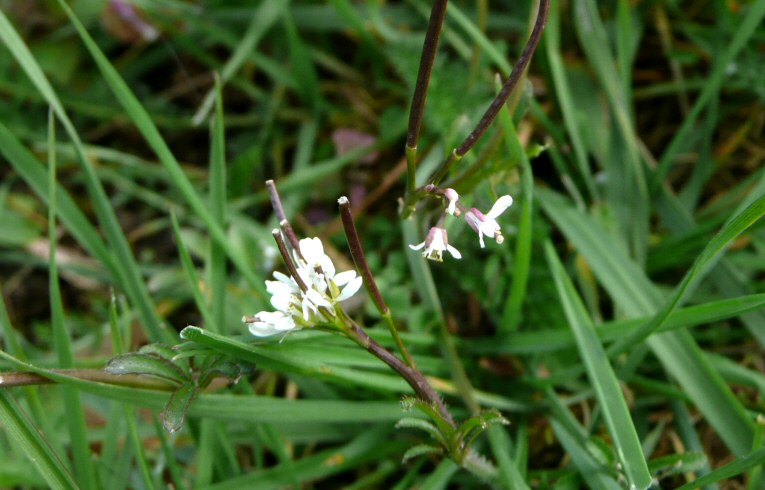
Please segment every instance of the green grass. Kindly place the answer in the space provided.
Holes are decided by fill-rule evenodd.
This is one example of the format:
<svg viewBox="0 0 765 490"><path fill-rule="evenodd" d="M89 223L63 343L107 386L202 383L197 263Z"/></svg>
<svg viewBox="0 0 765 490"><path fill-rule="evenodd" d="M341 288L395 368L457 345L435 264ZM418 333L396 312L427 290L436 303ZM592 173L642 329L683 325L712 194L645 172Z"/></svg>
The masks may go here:
<svg viewBox="0 0 765 490"><path fill-rule="evenodd" d="M765 193L762 83L765 1L664 3L553 1L542 43L511 102L476 147L454 166L441 183L459 191L461 204L486 211L500 195L511 194L516 203L498 218L506 241L481 248L465 223L447 216L448 240L464 257L429 263L406 245L421 242L442 211L434 199L422 200L412 220L399 220L398 199L407 190L403 162L407 118L431 2L278 1L243 7L238 2L134 2L160 35L154 42L127 36L130 22L100 15L108 2L0 2L0 286L0 456L0 486L31 488L435 488L485 488L486 481L433 453L401 462L409 448L434 443L422 418L394 427L405 415L399 402L412 391L391 369L349 340L326 332L298 331L281 340L253 338L239 319L270 307L264 281L283 269L270 232L277 224L263 182L275 179L288 217L299 236L320 236L339 271L353 267L335 205L342 194L365 206L355 217L364 249L405 345L459 423L488 409L498 409L511 424L491 426L471 447L493 465L493 484L500 488L761 488L763 461L765 265ZM530 12L539 2L508 5L481 1L449 5L432 75L418 152L417 184L422 184L476 123L495 91L497 72L507 77L530 30ZM375 340L395 352L395 343L371 301L359 293L347 309ZM374 136L373 141L341 154L333 141L346 128ZM109 369L130 373L119 378L102 371L115 356Z"/></svg>

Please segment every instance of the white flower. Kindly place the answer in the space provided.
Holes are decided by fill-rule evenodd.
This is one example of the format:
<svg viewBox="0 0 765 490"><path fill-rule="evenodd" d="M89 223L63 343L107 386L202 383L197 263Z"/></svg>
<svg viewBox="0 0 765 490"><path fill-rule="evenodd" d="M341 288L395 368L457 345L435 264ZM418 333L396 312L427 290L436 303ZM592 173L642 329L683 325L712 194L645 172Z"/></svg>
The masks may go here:
<svg viewBox="0 0 765 490"><path fill-rule="evenodd" d="M456 259L460 259L461 255L459 251L448 243L448 238L446 230L440 227L432 227L429 232L424 242L417 245L408 245L412 250L419 250L425 247L425 249L422 253L423 257L436 261L441 262L443 251L446 250Z"/></svg>
<svg viewBox="0 0 765 490"><path fill-rule="evenodd" d="M362 279L352 270L335 274L335 267L331 260L324 252L323 246L319 238L306 238L299 242L300 253L295 252L294 260L298 275L307 288L304 292L294 278L279 272L274 272L275 281L266 281L266 288L271 297L270 301L276 311L262 311L251 317L244 317L242 322L246 322L252 335L262 337L269 336L298 328L330 324L335 320L335 304L349 298L357 292L362 284Z"/></svg>
<svg viewBox="0 0 765 490"><path fill-rule="evenodd" d="M447 209L447 213L452 214L450 215L455 215L456 205L459 198L459 194L455 190L451 188L446 188L443 194L449 202Z"/></svg>
<svg viewBox="0 0 765 490"><path fill-rule="evenodd" d="M500 227L495 219L513 204L513 198L509 195L502 195L494 204L488 213L485 215L476 208L471 208L465 215L465 219L472 229L478 233L481 248L484 248L484 243L483 236L494 238L499 245L504 241Z"/></svg>

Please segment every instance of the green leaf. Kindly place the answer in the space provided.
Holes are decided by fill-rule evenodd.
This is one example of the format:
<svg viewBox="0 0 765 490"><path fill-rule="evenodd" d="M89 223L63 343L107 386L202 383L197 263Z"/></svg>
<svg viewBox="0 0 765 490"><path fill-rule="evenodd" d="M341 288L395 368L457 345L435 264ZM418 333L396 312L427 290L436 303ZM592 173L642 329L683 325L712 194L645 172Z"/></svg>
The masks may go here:
<svg viewBox="0 0 765 490"><path fill-rule="evenodd" d="M538 189L537 194L545 211L587 261L593 272L618 306L631 318L655 314L664 304L662 293L650 281L611 234L598 222L569 205L558 194ZM647 339L647 343L667 371L673 376L714 428L726 444L735 454L742 455L747 453L751 447L754 426L741 403L734 395L721 377L704 357L701 350L687 331L654 334Z"/></svg>
<svg viewBox="0 0 765 490"><path fill-rule="evenodd" d="M396 428L412 428L424 431L428 433L444 447L448 447L446 435L441 433L441 431L433 424L425 420L408 417L400 419L396 424Z"/></svg>
<svg viewBox="0 0 765 490"><path fill-rule="evenodd" d="M179 387L171 396L161 414L162 423L164 428L171 434L177 431L181 428L192 401L198 393L199 389L196 383L192 381L188 381Z"/></svg>
<svg viewBox="0 0 765 490"><path fill-rule="evenodd" d="M668 455L651 460L648 464L652 474L658 479L681 474L695 472L702 468L707 462L706 455L700 452L688 452Z"/></svg>
<svg viewBox="0 0 765 490"><path fill-rule="evenodd" d="M608 472L606 468L599 462L595 458L570 430L555 419L551 419L551 425L558 440L571 458L572 462L578 469L580 474L587 483L587 487L594 490L622 490L622 486L619 485Z"/></svg>
<svg viewBox="0 0 765 490"><path fill-rule="evenodd" d="M423 444L419 444L408 449L402 457L401 462L405 463L409 460L425 454L442 454L442 448Z"/></svg>
<svg viewBox="0 0 765 490"><path fill-rule="evenodd" d="M264 396L252 396L221 394L200 394L189 410L189 415L220 420L236 420L252 422L287 424L310 422L341 423L366 423L387 421L392 422L401 419L401 409L398 402L390 401L376 402L363 402L343 400L294 400ZM112 385L80 379L23 362L0 350L0 358L4 359L23 371L30 371L59 383L70 385L89 393L109 399L161 410L167 403L169 393L139 388Z"/></svg>
<svg viewBox="0 0 765 490"><path fill-rule="evenodd" d="M153 354L127 353L110 359L105 369L106 372L119 375L129 374L144 375L148 375L174 382L180 384L187 382L191 377L174 363L167 359Z"/></svg>

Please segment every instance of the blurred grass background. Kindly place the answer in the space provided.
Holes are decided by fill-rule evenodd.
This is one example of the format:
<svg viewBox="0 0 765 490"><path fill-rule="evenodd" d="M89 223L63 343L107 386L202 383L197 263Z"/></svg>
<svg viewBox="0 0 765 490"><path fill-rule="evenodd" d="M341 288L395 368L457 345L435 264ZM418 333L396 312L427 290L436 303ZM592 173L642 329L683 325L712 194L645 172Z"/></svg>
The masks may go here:
<svg viewBox="0 0 765 490"><path fill-rule="evenodd" d="M508 240L482 250L464 222L449 222L450 243L462 251L463 260L430 265L405 245L419 242L440 211L425 202L414 222L399 222L396 201L404 193L404 134L429 8L428 2L276 1L67 2L0 0L0 224L2 371L35 371L61 384L1 390L0 483L3 487L112 488L480 488L485 485L447 460L420 458L401 465L401 455L424 436L394 428L405 384L373 358L342 339L315 332L297 332L282 342L253 342L239 318L268 307L263 281L279 265L269 232L276 225L262 181L275 178L291 220L302 236L321 236L340 270L351 267L336 211L336 198L346 194L357 206L357 220L373 270L419 364L460 418L476 403L501 410L512 424L478 441L478 448L500 467L499 485L510 488L638 488L652 482L665 488L761 488L765 325L763 285L765 116L765 1L636 2L580 0L553 2L544 38L512 106L446 179L466 203L486 210L498 195L510 193L517 202L500 220ZM522 47L536 3L477 2L451 2L429 92L419 153L422 180L463 139L493 96L497 72L506 76ZM155 342L176 345L185 326L196 325L179 351L203 371L214 354L256 366L237 379L215 381L192 401L182 429L169 435L159 420L173 386L118 386L70 377L51 368L101 369L112 356ZM393 345L370 304L359 298L350 308L382 343ZM459 383L442 353L443 342L454 342L470 383ZM177 390L172 400L183 414L186 400Z"/></svg>

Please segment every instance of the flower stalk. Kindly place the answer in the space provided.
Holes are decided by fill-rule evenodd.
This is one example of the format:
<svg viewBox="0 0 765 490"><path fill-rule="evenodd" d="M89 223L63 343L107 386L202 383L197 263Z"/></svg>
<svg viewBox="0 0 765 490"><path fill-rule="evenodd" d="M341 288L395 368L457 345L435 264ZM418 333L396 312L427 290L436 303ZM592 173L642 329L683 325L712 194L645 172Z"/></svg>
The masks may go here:
<svg viewBox="0 0 765 490"><path fill-rule="evenodd" d="M348 324L348 336L354 341L387 365L402 377L410 386L418 397L436 408L443 420L451 426L456 427L454 420L440 397L418 369L404 363L389 351L375 341L356 323L345 314L343 320Z"/></svg>
<svg viewBox="0 0 765 490"><path fill-rule="evenodd" d="M283 231L293 249L300 255L300 251L297 237L287 218L279 195L273 180L266 180L266 185L272 207L279 222L279 225Z"/></svg>
<svg viewBox="0 0 765 490"><path fill-rule="evenodd" d="M278 249L289 272L291 277L294 279L300 289L305 293L308 289L308 287L298 272L295 264L291 257L281 232L279 229L273 229L272 233L277 244ZM296 242L295 249L299 254L300 247Z"/></svg>
<svg viewBox="0 0 765 490"><path fill-rule="evenodd" d="M433 4L425 37L414 93L412 99L405 151L406 155L408 176L407 197L415 192L416 160L419 134L421 127L428 87L446 10L448 0L436 0Z"/></svg>
<svg viewBox="0 0 765 490"><path fill-rule="evenodd" d="M509 76L498 93L492 101L482 117L471 132L459 146L452 151L429 180L434 184L438 184L448 172L452 165L462 159L474 146L478 140L482 137L494 120L502 107L512 93L525 72L538 45L545 25L547 21L549 10L549 0L540 0L539 9L533 29L517 62L513 67ZM404 208L404 212L413 207L418 193L408 193Z"/></svg>
<svg viewBox="0 0 765 490"><path fill-rule="evenodd" d="M356 228L348 198L343 195L338 201L342 221L351 255L357 270L362 279L365 286L376 307L384 319L397 346L408 366L415 368L415 361L403 343L394 322L390 311L381 294L364 254L360 239Z"/></svg>

